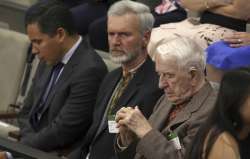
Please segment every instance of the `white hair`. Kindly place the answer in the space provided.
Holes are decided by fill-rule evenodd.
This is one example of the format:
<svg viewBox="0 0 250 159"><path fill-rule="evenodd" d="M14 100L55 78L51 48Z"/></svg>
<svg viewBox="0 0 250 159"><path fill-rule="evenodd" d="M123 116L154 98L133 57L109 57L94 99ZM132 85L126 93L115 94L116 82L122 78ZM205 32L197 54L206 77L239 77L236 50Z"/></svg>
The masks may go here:
<svg viewBox="0 0 250 159"><path fill-rule="evenodd" d="M122 0L113 4L110 8L108 12L108 16L122 16L127 14L130 13L134 14L138 17L140 26L140 32L143 33L147 31L151 31L153 27L154 22L154 18L150 11L149 7L143 4L138 2L134 2L130 0Z"/></svg>
<svg viewBox="0 0 250 159"><path fill-rule="evenodd" d="M200 73L203 73L205 69L205 57L203 49L193 40L187 37L183 37L179 36L178 37L170 40L164 40L164 39L160 41L155 50L156 55L160 55L164 59L175 58L179 67L182 68L190 70L193 69L200 71Z"/></svg>

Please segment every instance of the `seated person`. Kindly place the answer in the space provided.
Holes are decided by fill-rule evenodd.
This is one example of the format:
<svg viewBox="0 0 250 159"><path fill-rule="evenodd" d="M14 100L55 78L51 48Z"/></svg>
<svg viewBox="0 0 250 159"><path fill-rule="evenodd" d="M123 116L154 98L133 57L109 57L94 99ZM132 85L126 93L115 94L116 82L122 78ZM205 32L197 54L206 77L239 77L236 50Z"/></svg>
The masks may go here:
<svg viewBox="0 0 250 159"><path fill-rule="evenodd" d="M111 60L116 63L121 64L121 66L107 74L100 87L96 103L95 105L93 123L90 128L80 147L68 156L71 159L108 159L115 158L115 152L113 148L117 131L112 123L115 123L114 117L117 111L124 105L138 105L146 118L150 116L153 110L154 105L161 95L164 92L158 88L158 77L155 71L155 65L148 55L146 47L149 39L151 30L153 26L154 20L149 8L145 5L140 3L126 0L122 0L113 4L108 11L108 24L107 26Z"/></svg>
<svg viewBox="0 0 250 159"><path fill-rule="evenodd" d="M71 12L65 7L55 2L38 2L27 11L25 18L25 24L28 36L32 44L32 53L37 55L40 59L40 63L35 74L31 88L24 103L23 107L19 113L18 122L20 129L21 137L20 142L26 145L45 151L54 151L66 148L70 149L74 147L82 136L86 133L92 121L93 106L96 100L97 93L100 84L107 72L107 68L99 55L88 45L87 41L77 34L74 26Z"/></svg>
<svg viewBox="0 0 250 159"><path fill-rule="evenodd" d="M249 144L248 142L248 147L242 147L242 142L247 141L249 142L250 133L250 81L250 68L241 68L239 69L233 70L226 73L225 74L222 79L216 103L212 112L207 120L200 129L194 139L193 144L189 146L190 150L187 151L185 159L238 159L249 158ZM248 148L248 152L243 150Z"/></svg>
<svg viewBox="0 0 250 159"><path fill-rule="evenodd" d="M246 31L246 24L250 17L249 15L250 3L247 3L246 0L181 0L180 2L182 7L193 11L197 11L201 12L201 16L200 21L203 24L212 24L220 26L238 31Z"/></svg>
<svg viewBox="0 0 250 159"><path fill-rule="evenodd" d="M231 48L229 43L224 41L221 41L214 43L211 45L206 49L207 56L206 63L207 61L206 69L207 75L207 79L212 82L214 87L218 89L219 83L224 73L230 70L241 67L245 67L250 66L250 53L249 55L250 49L250 45L248 46L244 46L236 48ZM231 38L233 39L232 42L235 38Z"/></svg>
<svg viewBox="0 0 250 159"><path fill-rule="evenodd" d="M205 79L204 71L205 67L205 63L204 54L201 48L191 39L182 37L177 38L167 42L163 41L156 49L156 71L160 77L159 82L159 87L164 90L165 94L160 98L154 108L154 111L148 121L142 114L139 108L125 107L121 108L116 115L116 119L119 129L119 133L117 137L116 148L118 153L118 157L122 159L134 158L135 159L162 159L169 158L182 159L185 151L193 139L198 129L203 122L213 106L216 98L216 93Z"/></svg>
<svg viewBox="0 0 250 159"><path fill-rule="evenodd" d="M157 45L157 43L161 41L163 39L172 39L181 35L181 36L185 36L190 38L196 41L200 46L201 48L205 50L209 45L222 39L225 37L229 37L233 35L235 31L231 29L225 28L221 26L210 24L200 24L197 20L192 18L187 19L177 23L174 23L164 24L159 27L153 29L151 35L150 41L148 47L148 51L151 57L154 59L154 51L153 51Z"/></svg>
<svg viewBox="0 0 250 159"><path fill-rule="evenodd" d="M201 17L199 21L195 20L188 19L178 23L165 24L153 30L148 48L150 56L154 58L154 56L151 50L153 50L158 41L165 38L169 38L169 39L177 34L184 36L190 37L196 40L199 45L204 49L205 49L210 45L215 42L225 38L226 37L231 36L237 31L246 31L246 25L249 14L247 14L250 8L250 3L246 3L245 0L181 0L180 3L183 8L194 11L201 11L202 13Z"/></svg>

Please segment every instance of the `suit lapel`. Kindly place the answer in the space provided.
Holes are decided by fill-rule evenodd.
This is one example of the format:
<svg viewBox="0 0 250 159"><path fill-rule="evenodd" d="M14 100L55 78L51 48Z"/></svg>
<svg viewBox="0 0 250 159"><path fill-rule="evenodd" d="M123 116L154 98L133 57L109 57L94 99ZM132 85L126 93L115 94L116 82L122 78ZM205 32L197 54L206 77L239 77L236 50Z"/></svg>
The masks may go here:
<svg viewBox="0 0 250 159"><path fill-rule="evenodd" d="M131 100L134 96L140 87L140 86L143 81L147 67L150 61L149 58L149 56L142 66L138 69L133 78L129 83L127 87L124 91L123 93L119 99L117 103L117 105L114 109L114 112L116 112L123 106L129 106ZM115 81L116 81L113 86L112 92L108 95L106 97L105 107L107 107L108 103L112 95L112 93L115 88L117 83L120 78L121 74L120 75L118 79L117 76ZM96 136L97 137L107 126L107 120L105 120L107 115L108 114L105 114L103 115L105 122L102 122L102 125L100 125L101 128L99 132ZM122 69L119 71L122 72ZM110 89L109 87L108 89Z"/></svg>
<svg viewBox="0 0 250 159"><path fill-rule="evenodd" d="M83 56L80 54L82 54L80 50L83 50L79 47L82 47L82 43L80 43L80 44L70 59L66 65L65 63L63 70L60 75L57 82L56 83L54 87L49 94L49 95L46 102L45 106L41 114L43 114L49 107L49 106L53 99L55 94L60 87L64 85L68 78L70 78L72 73L73 73L74 69L79 63L79 56Z"/></svg>
<svg viewBox="0 0 250 159"><path fill-rule="evenodd" d="M107 122L107 114L108 104L112 95L113 92L122 75L122 68L117 69L119 70L115 70L118 71L114 73L113 77L111 77L109 78L113 80L111 81L110 81L109 85L105 87L106 89L100 94L104 97L97 97L101 99L97 104L101 104L102 106L97 105L97 109L95 112L95 113L94 117L98 119L93 119L97 121L98 122L94 122L95 126L94 128L94 132L96 132L96 133L93 140L94 141L101 132L106 128Z"/></svg>
<svg viewBox="0 0 250 159"><path fill-rule="evenodd" d="M48 108L53 99L55 94L59 88L63 85L66 80L67 82L67 79L71 77L71 73L72 74L74 69L74 65L67 65L69 64L65 65L63 70L57 82L54 87L51 91L49 95L46 103L45 108L44 108L42 113L44 113Z"/></svg>
<svg viewBox="0 0 250 159"><path fill-rule="evenodd" d="M119 99L117 103L117 105L114 109L115 112L117 112L120 108L124 106L128 106L129 102L133 96L138 90L140 86L141 80L140 82L140 77L135 75L135 77L133 77L124 91Z"/></svg>
<svg viewBox="0 0 250 159"><path fill-rule="evenodd" d="M149 121L154 128L160 130L160 131L164 129L166 127L168 115L169 114L172 107L172 105L167 99L165 95L165 93L158 101L156 105L155 104L155 109L153 114L150 116Z"/></svg>
<svg viewBox="0 0 250 159"><path fill-rule="evenodd" d="M106 90L104 94L105 96L103 99L103 108L104 106L106 110L108 105L114 90L115 90L115 89L117 85L117 84L121 78L122 74L122 70L120 67L117 73L116 73L112 79L112 81L108 87L106 87Z"/></svg>
<svg viewBox="0 0 250 159"><path fill-rule="evenodd" d="M48 84L50 79L50 75L52 71L52 66L49 66L44 63L41 65L45 65L40 67L44 67L45 70L40 73L37 78L40 79L36 81L42 81L38 83L37 82L38 88L35 88L39 90L35 92L39 92L36 97L34 103L34 107L33 105L31 112L30 110L31 115L33 112L39 104L41 100L42 96L43 97L45 90L46 92L47 86Z"/></svg>
<svg viewBox="0 0 250 159"><path fill-rule="evenodd" d="M202 105L204 101L208 98L209 95L212 90L212 89L207 81L206 83L200 90L197 94L193 96L191 100L185 108L178 113L177 114L176 118L172 121L171 120L168 126L166 131L170 131L175 128L173 127L184 122L190 118L193 112L197 111Z"/></svg>
<svg viewBox="0 0 250 159"><path fill-rule="evenodd" d="M150 62L149 56L144 63L137 71L134 75L134 76L131 80L118 101L117 107L113 110L116 112L123 106L130 106L127 104L129 104L131 100L137 92L138 91L140 87L143 82L145 75L147 71L148 66Z"/></svg>

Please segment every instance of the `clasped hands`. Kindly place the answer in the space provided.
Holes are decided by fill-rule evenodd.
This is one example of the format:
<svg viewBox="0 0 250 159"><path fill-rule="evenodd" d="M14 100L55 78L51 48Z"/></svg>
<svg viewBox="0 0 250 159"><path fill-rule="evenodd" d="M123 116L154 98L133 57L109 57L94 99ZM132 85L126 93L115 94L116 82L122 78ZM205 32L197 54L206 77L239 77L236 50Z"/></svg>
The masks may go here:
<svg viewBox="0 0 250 159"><path fill-rule="evenodd" d="M121 140L121 144L124 146L128 146L136 137L141 138L149 132L152 128L148 121L147 120L141 112L138 107L137 105L135 108L129 107L123 107L116 113L116 117L115 119L117 123L117 128L119 128L119 137L117 137Z"/></svg>

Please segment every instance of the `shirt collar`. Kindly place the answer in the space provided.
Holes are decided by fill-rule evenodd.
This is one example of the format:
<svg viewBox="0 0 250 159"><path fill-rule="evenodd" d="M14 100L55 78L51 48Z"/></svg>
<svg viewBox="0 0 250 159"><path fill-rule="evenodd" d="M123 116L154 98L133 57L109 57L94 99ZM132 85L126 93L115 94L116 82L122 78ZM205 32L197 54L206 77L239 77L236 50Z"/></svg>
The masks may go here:
<svg viewBox="0 0 250 159"><path fill-rule="evenodd" d="M70 59L74 53L76 49L77 49L80 44L82 40L82 38L80 35L79 38L77 41L71 48L64 56L61 61L64 65L67 64Z"/></svg>
<svg viewBox="0 0 250 159"><path fill-rule="evenodd" d="M128 71L127 73L124 69L123 72L123 76L126 76L124 75L128 73L135 74L138 69L145 63L146 59L146 57L142 62L135 67L129 70Z"/></svg>

